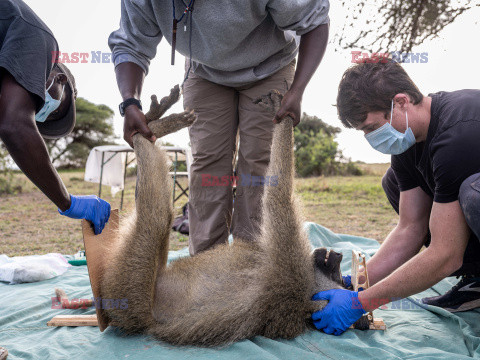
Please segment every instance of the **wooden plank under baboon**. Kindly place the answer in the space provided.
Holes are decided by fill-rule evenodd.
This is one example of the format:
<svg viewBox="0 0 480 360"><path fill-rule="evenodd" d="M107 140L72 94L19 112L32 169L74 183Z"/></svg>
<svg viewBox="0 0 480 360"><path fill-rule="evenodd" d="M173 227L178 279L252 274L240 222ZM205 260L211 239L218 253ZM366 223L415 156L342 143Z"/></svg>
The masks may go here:
<svg viewBox="0 0 480 360"><path fill-rule="evenodd" d="M58 315L54 317L49 321L47 323L48 326L98 326L97 316L95 315Z"/></svg>

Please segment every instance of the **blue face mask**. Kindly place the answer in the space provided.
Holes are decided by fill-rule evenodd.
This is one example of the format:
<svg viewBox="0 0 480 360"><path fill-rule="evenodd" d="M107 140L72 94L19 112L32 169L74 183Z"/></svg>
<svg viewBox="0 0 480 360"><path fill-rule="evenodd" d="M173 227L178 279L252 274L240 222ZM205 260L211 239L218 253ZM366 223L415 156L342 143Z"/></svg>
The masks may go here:
<svg viewBox="0 0 480 360"><path fill-rule="evenodd" d="M365 137L373 148L385 154L397 155L406 151L416 143L415 137L410 127L408 127L408 116L406 112L406 119L407 129L405 133L402 133L398 131L391 125L393 116L393 99L392 102L390 124L389 122L374 131L365 135Z"/></svg>
<svg viewBox="0 0 480 360"><path fill-rule="evenodd" d="M55 81L55 77L52 82L48 88L46 90L45 99L45 103L41 110L35 115L35 120L38 122L45 122L48 116L60 106L63 93L65 85L63 85L62 90L62 92L59 100L55 99L52 98L48 91L51 87Z"/></svg>

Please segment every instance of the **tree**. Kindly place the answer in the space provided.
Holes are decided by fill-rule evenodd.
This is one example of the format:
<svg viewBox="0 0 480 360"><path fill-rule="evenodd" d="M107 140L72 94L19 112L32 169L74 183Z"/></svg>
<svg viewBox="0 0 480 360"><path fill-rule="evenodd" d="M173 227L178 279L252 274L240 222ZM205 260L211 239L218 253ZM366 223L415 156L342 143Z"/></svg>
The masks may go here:
<svg viewBox="0 0 480 360"><path fill-rule="evenodd" d="M96 146L114 144L115 137L113 126L113 110L105 105L96 105L83 98L76 99L76 123L72 132L67 136L60 139L46 140L47 147L51 156L53 164L57 167L76 167L84 167L88 156L91 149Z"/></svg>
<svg viewBox="0 0 480 360"><path fill-rule="evenodd" d="M24 181L15 176L15 174L12 168L12 161L10 156L2 143L0 143L0 195L7 194L13 194L22 192L22 188Z"/></svg>
<svg viewBox="0 0 480 360"><path fill-rule="evenodd" d="M338 144L334 139L337 134L341 132L340 128L328 125L316 116L310 116L303 112L302 119L295 129L294 134L295 160L297 169L297 173L300 177L313 176L341 174L342 175L347 174L360 175L361 171L356 166L343 156L342 152L338 148Z"/></svg>
<svg viewBox="0 0 480 360"><path fill-rule="evenodd" d="M459 0L371 0L355 1L350 0L341 2L347 13L342 31L334 37L334 42L339 44L344 49L355 47L369 49L375 52L390 52L394 51L411 52L413 47L422 43L426 40L435 38L443 28L454 21L461 14L475 6L480 6L477 1ZM358 30L353 37L349 35L352 27Z"/></svg>

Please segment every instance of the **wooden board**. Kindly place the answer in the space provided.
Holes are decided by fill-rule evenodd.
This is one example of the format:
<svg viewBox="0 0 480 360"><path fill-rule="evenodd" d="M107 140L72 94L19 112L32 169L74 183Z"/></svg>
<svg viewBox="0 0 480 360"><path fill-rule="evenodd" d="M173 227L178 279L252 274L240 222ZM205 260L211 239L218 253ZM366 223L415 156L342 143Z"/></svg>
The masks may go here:
<svg viewBox="0 0 480 360"><path fill-rule="evenodd" d="M102 298L101 290L100 286L103 275L105 264L110 252L109 249L114 248L115 244L118 239L119 215L118 208L111 211L110 217L101 234L95 235L90 222L82 219L82 229L89 276L93 295L95 299ZM98 325L101 332L108 327L109 319L101 306L96 306L96 312L98 320Z"/></svg>
<svg viewBox="0 0 480 360"><path fill-rule="evenodd" d="M49 326L98 326L97 315L57 315L50 320L47 324Z"/></svg>

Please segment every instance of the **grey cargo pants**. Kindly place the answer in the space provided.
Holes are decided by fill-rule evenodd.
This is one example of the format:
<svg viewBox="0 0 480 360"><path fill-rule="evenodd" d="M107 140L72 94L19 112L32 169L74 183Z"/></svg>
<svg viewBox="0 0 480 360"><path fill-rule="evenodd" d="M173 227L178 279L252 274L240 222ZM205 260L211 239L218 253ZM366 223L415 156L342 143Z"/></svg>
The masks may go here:
<svg viewBox="0 0 480 360"><path fill-rule="evenodd" d="M190 167L189 222L190 229L189 244L189 252L193 255L227 241L230 232L235 237L251 242L258 233L261 217L261 199L263 192L263 186L253 185L252 176L264 176L269 162L273 127L272 115L258 105L253 104L252 100L275 89L284 94L293 81L295 70L295 61L268 77L248 86L238 87L229 87L210 82L191 73L183 85L184 108L194 109L198 119L189 129L193 160ZM237 131L239 136L238 157L236 170L237 182L235 201L233 202L232 180L234 159L237 155Z"/></svg>

